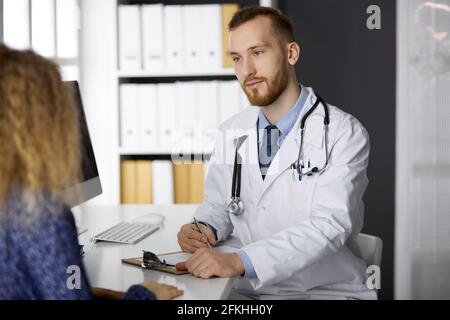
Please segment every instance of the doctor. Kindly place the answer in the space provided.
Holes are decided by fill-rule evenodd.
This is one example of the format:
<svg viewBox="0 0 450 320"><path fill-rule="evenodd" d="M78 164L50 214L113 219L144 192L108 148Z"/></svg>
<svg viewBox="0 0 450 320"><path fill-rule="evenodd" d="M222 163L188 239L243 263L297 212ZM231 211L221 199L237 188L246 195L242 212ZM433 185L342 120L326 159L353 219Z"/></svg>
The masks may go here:
<svg viewBox="0 0 450 320"><path fill-rule="evenodd" d="M238 293L253 298L287 298L291 299L338 298L374 299L377 295L366 287L366 264L358 257L359 251L354 238L362 229L364 208L362 198L368 183L366 174L369 152L369 140L367 132L357 119L320 99L313 89L299 85L294 67L300 57L300 48L294 39L292 21L276 9L264 7L245 7L235 14L230 23L230 53L233 60L236 75L251 104L258 107L250 107L222 123L216 142L205 186L205 199L196 212L196 217L201 223L202 235L194 224L183 225L178 234L178 241L182 249L194 254L184 265L196 277L239 277L235 287ZM242 248L234 253L220 253L207 248L207 242L213 246L229 238L232 232L240 240Z"/></svg>

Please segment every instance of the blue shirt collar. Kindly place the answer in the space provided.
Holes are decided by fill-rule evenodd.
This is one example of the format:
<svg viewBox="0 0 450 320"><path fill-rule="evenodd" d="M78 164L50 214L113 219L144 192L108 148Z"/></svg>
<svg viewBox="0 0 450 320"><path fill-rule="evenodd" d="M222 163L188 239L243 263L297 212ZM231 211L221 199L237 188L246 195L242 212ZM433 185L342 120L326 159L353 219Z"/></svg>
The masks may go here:
<svg viewBox="0 0 450 320"><path fill-rule="evenodd" d="M280 131L280 139L283 140L289 133L293 127L304 105L309 94L308 90L302 85L301 90L299 97L294 105L285 116L281 119L275 124ZM266 126L271 125L265 116L261 108L258 115L258 130L263 130ZM262 139L262 135L260 135L260 140Z"/></svg>

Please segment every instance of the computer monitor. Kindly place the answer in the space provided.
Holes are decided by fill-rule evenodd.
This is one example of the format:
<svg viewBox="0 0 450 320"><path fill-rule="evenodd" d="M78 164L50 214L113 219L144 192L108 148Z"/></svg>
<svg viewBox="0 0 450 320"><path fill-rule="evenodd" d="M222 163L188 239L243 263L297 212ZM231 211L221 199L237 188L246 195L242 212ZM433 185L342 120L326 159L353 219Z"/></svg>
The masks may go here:
<svg viewBox="0 0 450 320"><path fill-rule="evenodd" d="M81 135L81 153L82 167L81 178L78 185L69 187L63 191L63 198L66 204L73 208L101 194L102 192L102 188L99 176L94 153L90 137L86 119L82 102L79 86L77 81L65 81L64 83L70 90L68 91L73 93L74 104L78 108L79 120L79 124ZM78 187L79 192L75 192L77 187Z"/></svg>

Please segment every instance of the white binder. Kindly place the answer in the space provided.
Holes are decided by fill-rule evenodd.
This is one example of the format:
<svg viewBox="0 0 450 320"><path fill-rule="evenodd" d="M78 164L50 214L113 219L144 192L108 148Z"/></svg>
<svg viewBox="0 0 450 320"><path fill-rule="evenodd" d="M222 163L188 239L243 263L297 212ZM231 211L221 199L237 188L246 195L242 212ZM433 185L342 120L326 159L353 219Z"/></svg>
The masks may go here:
<svg viewBox="0 0 450 320"><path fill-rule="evenodd" d="M219 88L219 81L199 81L197 85L198 85L198 97L199 117L205 130L206 131L210 132L210 129L217 129L219 122L218 110L219 106L218 100Z"/></svg>
<svg viewBox="0 0 450 320"><path fill-rule="evenodd" d="M141 45L140 22L140 11L138 5L118 5L118 12L119 34L119 66L122 71L134 71L141 70Z"/></svg>
<svg viewBox="0 0 450 320"><path fill-rule="evenodd" d="M79 12L79 8L77 4L77 0L56 0L56 11L57 51L57 56L60 58L78 58L78 33L80 21Z"/></svg>
<svg viewBox="0 0 450 320"><path fill-rule="evenodd" d="M194 136L196 144L199 138L201 145L201 150L204 152L208 152L213 149L215 137L217 132L219 119L218 112L219 105L218 102L218 93L219 81L200 81L197 83L198 91L198 117L201 122L202 130L202 137Z"/></svg>
<svg viewBox="0 0 450 320"><path fill-rule="evenodd" d="M197 83L192 81L185 82L176 82L177 92L177 103L176 110L178 127L183 138L182 144L183 148L191 149L194 136L194 129L197 133L202 131L201 124L199 120L198 114L197 91Z"/></svg>
<svg viewBox="0 0 450 320"><path fill-rule="evenodd" d="M139 126L138 124L139 132L138 131L139 139L139 145L141 149L148 150L152 150L156 149L157 145L157 98L157 84L143 84L138 86L138 116Z"/></svg>
<svg viewBox="0 0 450 320"><path fill-rule="evenodd" d="M55 0L32 0L31 3L32 45L33 50L46 57L56 57L55 18Z"/></svg>
<svg viewBox="0 0 450 320"><path fill-rule="evenodd" d="M182 7L181 5L168 5L164 7L164 26L166 41L165 49L164 50L166 58L166 69L171 70L176 70L178 71L184 68L184 55L183 51L185 45L183 37L183 28L184 24L183 20Z"/></svg>
<svg viewBox="0 0 450 320"><path fill-rule="evenodd" d="M121 131L121 146L125 148L137 148L139 145L139 139L138 134L139 130L138 125L138 85L134 84L120 84L120 109Z"/></svg>
<svg viewBox="0 0 450 320"><path fill-rule="evenodd" d="M143 51L143 68L147 71L160 71L164 69L164 64L163 39L164 35L163 28L163 4L149 4L147 5L142 5L141 9L142 29Z"/></svg>
<svg viewBox="0 0 450 320"><path fill-rule="evenodd" d="M202 61L208 70L214 70L221 69L223 60L222 55L222 31L221 10L221 6L218 4L201 5L201 40L202 38L201 47L201 51Z"/></svg>
<svg viewBox="0 0 450 320"><path fill-rule="evenodd" d="M174 203L173 172L172 166L172 162L167 160L153 160L152 163L152 182L153 200L153 204L158 205L168 205Z"/></svg>
<svg viewBox="0 0 450 320"><path fill-rule="evenodd" d="M184 55L186 69L190 70L194 70L205 69L204 63L200 54L201 44L201 11L202 5L183 5L184 24L184 28L185 50L183 51Z"/></svg>
<svg viewBox="0 0 450 320"><path fill-rule="evenodd" d="M176 130L176 118L175 113L176 95L176 91L175 84L171 83L161 83L157 85L157 96L158 104L157 104L159 119L158 128L159 132L158 136L159 140L159 146L165 150L167 149L171 150L174 142Z"/></svg>
<svg viewBox="0 0 450 320"><path fill-rule="evenodd" d="M10 47L17 49L26 49L30 48L30 41L29 0L3 0L3 42Z"/></svg>
<svg viewBox="0 0 450 320"><path fill-rule="evenodd" d="M221 123L228 119L240 111L241 102L240 89L239 83L234 80L232 81L221 81L219 85L219 105L220 123Z"/></svg>

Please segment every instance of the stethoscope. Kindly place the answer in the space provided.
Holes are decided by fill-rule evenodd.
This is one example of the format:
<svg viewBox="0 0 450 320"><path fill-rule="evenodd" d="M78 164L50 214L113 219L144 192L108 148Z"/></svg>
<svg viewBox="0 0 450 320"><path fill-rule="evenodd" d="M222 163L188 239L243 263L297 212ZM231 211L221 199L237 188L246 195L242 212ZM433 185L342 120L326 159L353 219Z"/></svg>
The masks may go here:
<svg viewBox="0 0 450 320"><path fill-rule="evenodd" d="M300 182L304 175L310 176L324 172L328 164L329 157L328 152L328 137L329 115L329 108L325 101L320 97L316 95L316 100L314 104L302 118L300 126L301 131L299 151L297 161L292 164L290 167L296 169L298 176ZM303 172L305 165L303 158L303 145L305 126L306 121L319 104L320 102L324 109L324 134L325 156L325 163L321 168L315 167L306 172ZM244 204L240 198L241 178L241 169L242 165L238 150L242 144L243 140L239 140L236 146L236 149L233 170L231 200L226 210L229 214L238 215L242 214L244 210ZM258 127L257 132L258 134Z"/></svg>
<svg viewBox="0 0 450 320"><path fill-rule="evenodd" d="M246 136L238 140L236 147L234 163L232 181L231 200L227 208L227 213L235 215L240 215L244 210L244 206L242 201L240 198L241 176L241 170L242 164L240 155L238 154L238 150L242 144L246 137Z"/></svg>
<svg viewBox="0 0 450 320"><path fill-rule="evenodd" d="M302 118L300 127L301 131L300 144L298 157L296 163L294 167L297 171L299 180L301 182L303 175L310 176L314 174L321 174L326 168L328 164L329 157L328 152L328 135L329 115L329 111L328 106L324 100L320 97L316 95L316 100L314 104ZM308 171L303 173L303 169L305 168L305 164L303 160L303 143L305 127L305 123L310 115L318 105L320 102L323 106L324 112L324 142L325 158L325 162L323 166L319 169L318 167L314 167Z"/></svg>

